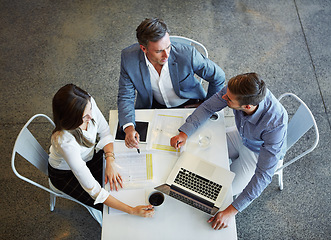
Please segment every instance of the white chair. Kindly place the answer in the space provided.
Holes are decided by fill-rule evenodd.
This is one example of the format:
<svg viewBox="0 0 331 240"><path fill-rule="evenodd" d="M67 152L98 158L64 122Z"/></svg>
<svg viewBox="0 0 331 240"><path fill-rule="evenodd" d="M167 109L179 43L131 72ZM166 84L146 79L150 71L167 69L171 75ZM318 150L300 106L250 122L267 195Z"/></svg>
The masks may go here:
<svg viewBox="0 0 331 240"><path fill-rule="evenodd" d="M183 44L190 45L195 47L197 46L200 48L196 48L197 50L207 58L208 58L208 52L205 46L202 44L196 41L185 37L177 36L170 36L170 41L173 42L177 42ZM200 83L202 83L202 79L196 75L195 77L200 80Z"/></svg>
<svg viewBox="0 0 331 240"><path fill-rule="evenodd" d="M176 42L188 45L195 46L195 45L201 47L202 51L201 52L207 59L208 57L208 52L204 45L196 41L185 37L177 36L170 36L170 41L172 42Z"/></svg>
<svg viewBox="0 0 331 240"><path fill-rule="evenodd" d="M313 142L308 149L304 150L298 155L289 161L288 159L285 164L283 159L279 161L277 168L274 175L278 175L279 190L283 190L283 169L288 166L295 162L309 153L315 149L319 141L319 133L317 125L314 117L310 110L304 102L298 97L292 93L283 93L278 99L279 101L286 97L290 98L294 100L300 104L296 111L291 119L289 118L287 133L287 151L309 130L314 126L314 135ZM293 101L290 102L293 103Z"/></svg>
<svg viewBox="0 0 331 240"><path fill-rule="evenodd" d="M82 203L68 195L55 188L49 181L50 187L46 187L30 179L19 174L15 167L15 163L16 153L20 155L26 160L37 168L47 176L48 176L48 155L33 135L29 130L28 127L32 121L38 117L41 117L47 120L54 127L55 125L51 119L47 116L43 114L37 114L30 118L24 126L17 137L15 144L13 149L11 162L12 168L17 177L50 193L50 210L53 211L55 206L56 201L56 197L60 197L71 200L75 202L80 204L86 208L97 222L102 226L102 212L96 209L86 205Z"/></svg>

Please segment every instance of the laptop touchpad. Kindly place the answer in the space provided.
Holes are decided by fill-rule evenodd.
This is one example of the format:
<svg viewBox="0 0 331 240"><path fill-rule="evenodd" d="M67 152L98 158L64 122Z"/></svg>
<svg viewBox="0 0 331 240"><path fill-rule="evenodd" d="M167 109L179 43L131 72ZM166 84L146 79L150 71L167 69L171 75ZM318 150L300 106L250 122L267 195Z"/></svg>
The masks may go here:
<svg viewBox="0 0 331 240"><path fill-rule="evenodd" d="M206 163L208 162L200 161L197 167L198 170L199 168L199 173L201 173L203 175L208 176L212 176L215 170L215 167L213 165Z"/></svg>

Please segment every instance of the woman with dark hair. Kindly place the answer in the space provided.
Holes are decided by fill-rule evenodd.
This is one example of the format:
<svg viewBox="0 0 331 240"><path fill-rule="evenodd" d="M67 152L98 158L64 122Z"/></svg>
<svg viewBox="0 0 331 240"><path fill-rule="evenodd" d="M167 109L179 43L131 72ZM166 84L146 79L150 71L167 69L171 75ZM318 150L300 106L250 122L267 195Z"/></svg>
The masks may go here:
<svg viewBox="0 0 331 240"><path fill-rule="evenodd" d="M72 84L68 84L58 90L53 99L53 117L56 126L52 134L49 161L49 177L53 186L83 203L102 211L102 203L110 207L135 215L146 217L151 217L154 212L151 205L131 207L121 202L110 195L108 191L101 187L102 181L103 159L106 158L105 179L105 184L109 181L111 190L122 187L122 179L115 166L115 156L113 150L113 137L110 133L109 127L103 115L97 106L95 101L87 92ZM100 139L96 145L97 135Z"/></svg>

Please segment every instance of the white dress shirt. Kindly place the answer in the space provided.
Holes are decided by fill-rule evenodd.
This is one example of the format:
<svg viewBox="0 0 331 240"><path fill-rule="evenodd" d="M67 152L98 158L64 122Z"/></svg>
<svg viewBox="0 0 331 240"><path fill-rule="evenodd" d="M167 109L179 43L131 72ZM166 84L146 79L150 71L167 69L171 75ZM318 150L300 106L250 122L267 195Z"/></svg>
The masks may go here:
<svg viewBox="0 0 331 240"><path fill-rule="evenodd" d="M78 180L85 191L95 200L94 204L103 203L109 195L108 191L101 187L99 183L95 179L85 163L92 159L94 152L94 146L90 148L80 145L72 134L65 130L63 130L59 137L55 141L52 137L52 144L50 148L49 162L52 167L61 170L71 170ZM96 147L96 151L103 149L105 145L112 143L114 139L110 132L109 126L107 122L96 104L95 100L91 97L92 112L92 116L95 122L94 125L91 120L87 127L87 131L83 130L83 134L90 142L95 143L97 135L99 135L100 139Z"/></svg>
<svg viewBox="0 0 331 240"><path fill-rule="evenodd" d="M182 99L176 95L176 94L173 87L171 79L168 65L168 61L163 65L161 71L160 76L158 73L151 62L148 59L145 54L145 56L146 64L149 70L150 75L150 79L154 97L159 103L167 106L167 108L175 107L180 105L189 100L187 99Z"/></svg>

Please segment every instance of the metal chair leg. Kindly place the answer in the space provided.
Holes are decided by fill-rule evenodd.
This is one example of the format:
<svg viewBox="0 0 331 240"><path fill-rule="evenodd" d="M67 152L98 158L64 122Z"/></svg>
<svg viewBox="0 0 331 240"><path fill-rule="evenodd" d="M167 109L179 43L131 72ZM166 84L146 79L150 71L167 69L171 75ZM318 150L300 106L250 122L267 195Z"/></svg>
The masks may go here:
<svg viewBox="0 0 331 240"><path fill-rule="evenodd" d="M283 170L281 170L278 175L279 190L283 190Z"/></svg>
<svg viewBox="0 0 331 240"><path fill-rule="evenodd" d="M54 211L55 206L56 202L56 196L54 194L50 193L50 211Z"/></svg>

